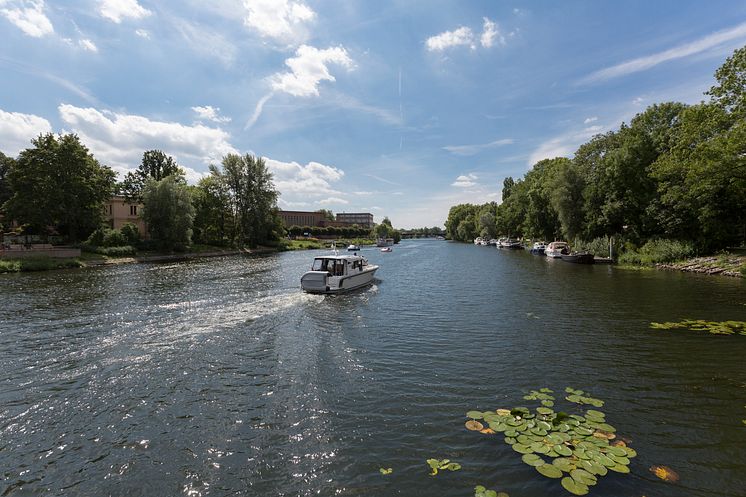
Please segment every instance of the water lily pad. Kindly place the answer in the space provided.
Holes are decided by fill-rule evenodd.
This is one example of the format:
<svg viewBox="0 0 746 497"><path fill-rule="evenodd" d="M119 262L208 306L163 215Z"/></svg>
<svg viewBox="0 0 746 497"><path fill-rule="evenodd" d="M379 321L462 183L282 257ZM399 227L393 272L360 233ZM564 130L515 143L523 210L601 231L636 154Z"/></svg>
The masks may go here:
<svg viewBox="0 0 746 497"><path fill-rule="evenodd" d="M586 495L589 490L587 485L578 482L570 477L564 477L561 481L562 486L569 492L575 495Z"/></svg>
<svg viewBox="0 0 746 497"><path fill-rule="evenodd" d="M447 469L451 471L456 471L461 469L461 465L459 463L452 462L448 464L447 464L445 468L443 469Z"/></svg>
<svg viewBox="0 0 746 497"><path fill-rule="evenodd" d="M602 431L612 433L616 431L616 428L606 423L599 423L594 426L598 429Z"/></svg>
<svg viewBox="0 0 746 497"><path fill-rule="evenodd" d="M511 414L511 411L507 409L497 409L496 412L498 415L503 416L507 416Z"/></svg>
<svg viewBox="0 0 746 497"><path fill-rule="evenodd" d="M626 454L626 455L628 458L632 458L637 456L637 452L632 448L627 446L624 447Z"/></svg>
<svg viewBox="0 0 746 497"><path fill-rule="evenodd" d="M485 428L481 430L480 429L480 433L488 435L494 435L496 432L490 428Z"/></svg>
<svg viewBox="0 0 746 497"><path fill-rule="evenodd" d="M506 436L504 439L505 443L512 445L516 443L518 443L517 442L516 438Z"/></svg>
<svg viewBox="0 0 746 497"><path fill-rule="evenodd" d="M517 430L513 429L509 429L504 432L504 433L506 437L510 437L514 438L518 437L520 433Z"/></svg>
<svg viewBox="0 0 746 497"><path fill-rule="evenodd" d="M530 430L531 432L532 433L539 436L546 436L548 432L546 431L548 430L538 427L536 427Z"/></svg>
<svg viewBox="0 0 746 497"><path fill-rule="evenodd" d="M669 482L674 482L678 481L679 477L677 473L669 467L665 466L653 466L649 469L654 475L663 480Z"/></svg>
<svg viewBox="0 0 746 497"><path fill-rule="evenodd" d="M553 445L553 450L558 454L562 456L571 456L572 454L572 449L565 445L559 444L554 446Z"/></svg>
<svg viewBox="0 0 746 497"><path fill-rule="evenodd" d="M536 470L543 475L549 478L562 478L563 473L560 469L552 464L545 464L536 467Z"/></svg>
<svg viewBox="0 0 746 497"><path fill-rule="evenodd" d="M471 431L479 431L485 428L484 427L479 421L471 420L470 420L465 423L466 428Z"/></svg>
<svg viewBox="0 0 746 497"><path fill-rule="evenodd" d="M522 459L524 463L534 467L539 466L545 464L545 461L539 456L535 454L531 453L527 453L522 456Z"/></svg>
<svg viewBox="0 0 746 497"><path fill-rule="evenodd" d="M590 409L586 411L586 418L595 418L603 420L605 418L605 414L602 412Z"/></svg>
<svg viewBox="0 0 746 497"><path fill-rule="evenodd" d="M508 429L508 425L503 422L500 422L496 423L490 422L489 425L492 429L498 432L502 432L507 430Z"/></svg>
<svg viewBox="0 0 746 497"><path fill-rule="evenodd" d="M615 464L617 465L607 467L609 470L614 471L619 473L623 473L625 474L630 472L629 466L621 464Z"/></svg>
<svg viewBox="0 0 746 497"><path fill-rule="evenodd" d="M605 455L601 454L597 455L599 456L593 458L595 461L607 467L608 468L610 468L617 465L617 463Z"/></svg>
<svg viewBox="0 0 746 497"><path fill-rule="evenodd" d="M626 448L620 447L611 446L606 449L607 454L611 454L617 456L626 456L628 452L624 449Z"/></svg>
<svg viewBox="0 0 746 497"><path fill-rule="evenodd" d="M380 468L379 470L382 475L387 475L392 473L394 469L390 468Z"/></svg>
<svg viewBox="0 0 746 497"><path fill-rule="evenodd" d="M612 454L607 454L612 460L619 464L625 465L629 465L630 464L630 460L625 456L619 456Z"/></svg>
<svg viewBox="0 0 746 497"><path fill-rule="evenodd" d="M592 474L584 469L578 468L570 472L570 476L577 482L588 486L597 484L597 478Z"/></svg>
<svg viewBox="0 0 746 497"><path fill-rule="evenodd" d="M466 413L466 416L473 419L478 420L483 418L483 413L480 411L470 411Z"/></svg>
<svg viewBox="0 0 746 497"><path fill-rule="evenodd" d="M533 452L535 452L541 454L548 454L551 450L550 446L547 445L541 442L535 442L530 445L530 446Z"/></svg>
<svg viewBox="0 0 746 497"><path fill-rule="evenodd" d="M554 406L554 402L552 400L546 399L541 401L541 404L545 407L549 408Z"/></svg>
<svg viewBox="0 0 746 497"><path fill-rule="evenodd" d="M554 413L555 412L551 409L547 407L538 407L536 410L537 413L544 415L550 415Z"/></svg>
<svg viewBox="0 0 746 497"><path fill-rule="evenodd" d="M552 429L552 425L549 423L545 421L540 420L535 423L536 428L537 427L546 430L548 430Z"/></svg>
<svg viewBox="0 0 746 497"><path fill-rule="evenodd" d="M533 452L533 450L528 446L524 444L518 443L516 443L512 445L513 450L522 454L528 454Z"/></svg>
<svg viewBox="0 0 746 497"><path fill-rule="evenodd" d="M560 470L568 473L574 469L576 469L576 464L571 458L560 457L553 460L552 464L558 467Z"/></svg>

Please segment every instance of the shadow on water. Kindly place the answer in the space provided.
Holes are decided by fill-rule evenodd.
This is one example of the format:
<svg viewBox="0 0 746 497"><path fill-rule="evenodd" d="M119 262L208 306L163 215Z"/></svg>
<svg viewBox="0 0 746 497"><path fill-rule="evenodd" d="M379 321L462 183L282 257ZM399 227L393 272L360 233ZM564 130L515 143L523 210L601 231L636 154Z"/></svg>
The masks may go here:
<svg viewBox="0 0 746 497"><path fill-rule="evenodd" d="M651 330L648 323L683 319L746 320L746 290L742 280L569 264L520 252L434 241L405 241L388 254L366 249L360 252L380 267L373 285L341 296L308 295L299 290L299 278L318 251L127 266L0 277L0 441L1 495L92 495L471 495L477 483L525 497L562 494L559 484L537 475L499 438L466 432L464 412L521 405L524 392L536 388L582 388L605 400L607 417L640 454L631 463L632 474L604 478L590 495L741 496L746 485L746 429L746 372L743 367L744 336L721 337L682 330ZM426 458L456 459L464 468L430 478ZM673 467L682 477L676 485L659 481L647 469L656 463ZM379 467L393 467L392 475L381 476Z"/></svg>

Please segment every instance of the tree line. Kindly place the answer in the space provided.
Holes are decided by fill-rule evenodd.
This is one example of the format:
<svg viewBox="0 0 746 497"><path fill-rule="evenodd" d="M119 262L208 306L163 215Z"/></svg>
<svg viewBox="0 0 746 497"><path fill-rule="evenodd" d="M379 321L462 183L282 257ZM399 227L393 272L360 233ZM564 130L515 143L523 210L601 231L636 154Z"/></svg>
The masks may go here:
<svg viewBox="0 0 746 497"><path fill-rule="evenodd" d="M142 217L147 226L153 247L162 250L182 250L194 243L240 247L274 243L285 234L277 207L278 194L264 159L250 155L229 154L223 158L220 166L211 165L209 174L193 186L187 186L184 172L171 157L158 150L146 151L138 168L118 183L114 171L97 160L75 134L55 135L49 132L33 139L30 147L20 152L16 159L0 153L0 228L6 230L13 220L21 225L23 233L45 236L56 234L64 240L75 243L91 239L92 243L102 243L105 239L135 241L143 235L129 228L124 233L107 233L104 208L114 194L123 195L128 202L143 204Z"/></svg>
<svg viewBox="0 0 746 497"><path fill-rule="evenodd" d="M547 240L559 239L588 241L607 236L621 237L632 245L639 246L651 240L667 239L691 242L697 250L710 252L746 242L746 46L735 51L715 73L716 84L706 94L710 100L693 105L671 102L652 105L617 130L597 135L579 147L572 158L556 158L539 161L521 179L505 178L502 190L502 203L462 204L451 207L445 224L448 237L455 240L468 241L478 236L495 238L498 234Z"/></svg>

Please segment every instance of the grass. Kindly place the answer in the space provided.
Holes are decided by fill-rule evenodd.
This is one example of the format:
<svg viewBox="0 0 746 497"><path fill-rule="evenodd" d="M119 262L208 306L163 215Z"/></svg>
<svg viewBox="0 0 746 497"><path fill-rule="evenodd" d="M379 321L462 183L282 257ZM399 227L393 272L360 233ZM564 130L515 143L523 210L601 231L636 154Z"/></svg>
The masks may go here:
<svg viewBox="0 0 746 497"><path fill-rule="evenodd" d="M20 272L43 271L55 269L76 268L82 267L83 263L77 258L72 259L68 258L63 259L39 256L40 257L33 257L14 259L0 259L0 272Z"/></svg>

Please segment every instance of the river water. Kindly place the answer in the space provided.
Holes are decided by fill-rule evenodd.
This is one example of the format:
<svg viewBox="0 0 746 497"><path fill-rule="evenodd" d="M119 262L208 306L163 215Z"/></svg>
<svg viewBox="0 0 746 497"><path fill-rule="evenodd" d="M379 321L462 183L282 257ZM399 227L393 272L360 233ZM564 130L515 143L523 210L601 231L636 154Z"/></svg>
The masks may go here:
<svg viewBox="0 0 746 497"><path fill-rule="evenodd" d="M0 276L0 495L172 496L389 496L472 496L475 484L508 492L513 497L568 495L556 481L542 477L497 437L465 431L465 412L528 404L522 397L529 389L579 387L606 401L603 412L638 452L628 475L610 474L590 490L592 496L745 496L746 485L746 336L717 336L695 331L650 329L649 322L684 319L746 320L746 285L743 280L666 272L621 270L607 266L580 266L518 252L431 240L398 244L390 254L364 248L363 254L380 266L374 286L344 296L314 296L299 291L299 278L317 252L293 252L260 257L239 256L174 263L132 265ZM462 470L428 476L427 458L448 458L462 464ZM663 464L680 473L678 483L661 482L648 469ZM379 473L381 466L394 469L387 477Z"/></svg>

